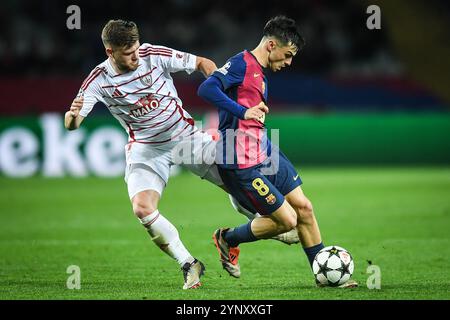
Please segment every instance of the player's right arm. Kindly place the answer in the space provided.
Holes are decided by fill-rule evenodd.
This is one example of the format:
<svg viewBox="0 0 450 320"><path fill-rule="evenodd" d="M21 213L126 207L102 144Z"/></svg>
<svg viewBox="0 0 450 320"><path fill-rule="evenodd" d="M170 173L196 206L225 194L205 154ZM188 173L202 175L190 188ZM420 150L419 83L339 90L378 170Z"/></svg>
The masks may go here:
<svg viewBox="0 0 450 320"><path fill-rule="evenodd" d="M64 124L65 128L69 130L74 130L79 128L81 123L84 119L91 111L96 103L99 102L99 97L103 96L101 94L99 81L100 77L104 71L104 68L96 67L89 75L85 80L82 85L76 97L73 101L68 112L65 113Z"/></svg>
<svg viewBox="0 0 450 320"><path fill-rule="evenodd" d="M82 96L74 99L69 110L65 113L65 117L64 124L66 129L70 130L74 130L79 128L81 123L84 119L84 117L79 114L80 111L83 106L83 98Z"/></svg>

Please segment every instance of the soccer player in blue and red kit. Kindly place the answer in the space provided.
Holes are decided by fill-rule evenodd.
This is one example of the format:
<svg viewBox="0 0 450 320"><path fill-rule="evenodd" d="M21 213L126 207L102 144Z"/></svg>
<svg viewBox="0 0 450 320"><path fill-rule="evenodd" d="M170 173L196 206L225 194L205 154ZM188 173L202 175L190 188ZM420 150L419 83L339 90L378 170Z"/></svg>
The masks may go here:
<svg viewBox="0 0 450 320"><path fill-rule="evenodd" d="M295 21L284 16L277 16L268 21L264 28L263 38L255 49L251 51L246 50L230 58L224 66L216 71L199 87L198 94L219 109L219 129L221 136L216 148L216 162L219 168L219 172L227 189L243 207L252 212L257 212L262 214L248 223L234 228L221 228L214 232L213 239L219 252L221 262L225 270L234 277L240 277L240 268L238 262L239 244L269 238L296 228L304 250L311 265L316 254L324 247L311 202L304 194L301 188L302 181L291 163L277 146L271 144L264 126L265 115L270 111L266 104L268 99L265 69L270 69L273 73L291 65L293 57L303 48L304 42ZM356 286L353 280L344 287Z"/></svg>

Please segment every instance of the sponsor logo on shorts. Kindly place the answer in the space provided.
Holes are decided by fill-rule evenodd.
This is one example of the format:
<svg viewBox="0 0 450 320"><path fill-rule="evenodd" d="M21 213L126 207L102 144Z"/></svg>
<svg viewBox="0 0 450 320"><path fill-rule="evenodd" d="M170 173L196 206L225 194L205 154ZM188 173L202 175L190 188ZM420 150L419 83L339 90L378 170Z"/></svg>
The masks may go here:
<svg viewBox="0 0 450 320"><path fill-rule="evenodd" d="M276 201L276 196L275 198L274 194L270 193L272 194L269 195L265 198L267 202L269 205L273 205Z"/></svg>

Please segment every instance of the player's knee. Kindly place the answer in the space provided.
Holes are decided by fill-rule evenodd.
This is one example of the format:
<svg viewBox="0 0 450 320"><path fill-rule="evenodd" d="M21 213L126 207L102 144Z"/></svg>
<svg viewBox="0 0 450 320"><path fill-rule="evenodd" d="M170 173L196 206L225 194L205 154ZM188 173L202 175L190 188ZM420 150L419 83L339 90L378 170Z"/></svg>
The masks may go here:
<svg viewBox="0 0 450 320"><path fill-rule="evenodd" d="M154 206L151 203L138 201L133 201L133 211L137 218L141 219L149 215L158 209Z"/></svg>
<svg viewBox="0 0 450 320"><path fill-rule="evenodd" d="M279 229L282 233L287 232L293 229L297 226L297 217L294 215L288 215L282 219L278 225Z"/></svg>
<svg viewBox="0 0 450 320"><path fill-rule="evenodd" d="M294 229L294 227L295 229L297 225L297 221L296 219L292 219L288 221L284 226L283 231L282 229L283 233L285 232L288 232Z"/></svg>
<svg viewBox="0 0 450 320"><path fill-rule="evenodd" d="M299 223L307 223L313 220L314 219L314 215L312 203L305 196L299 204L296 208L297 213L297 217L299 221Z"/></svg>

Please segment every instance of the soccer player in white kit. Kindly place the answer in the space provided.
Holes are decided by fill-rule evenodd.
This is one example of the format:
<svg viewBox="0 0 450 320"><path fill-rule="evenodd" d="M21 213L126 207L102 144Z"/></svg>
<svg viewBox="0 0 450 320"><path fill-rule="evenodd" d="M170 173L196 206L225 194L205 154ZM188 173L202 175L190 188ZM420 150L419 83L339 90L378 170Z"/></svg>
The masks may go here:
<svg viewBox="0 0 450 320"><path fill-rule="evenodd" d="M185 71L189 74L197 70L208 76L217 68L212 60L164 47L139 43L139 33L135 23L121 20L111 20L105 26L102 32L102 38L108 59L96 67L84 81L77 96L70 109L65 115L65 125L69 130L78 128L97 102L102 102L129 134L129 142L126 146L126 167L125 178L134 212L148 232L155 243L165 252L179 263L183 271L185 281L183 289L194 288L201 285L200 278L204 270L203 264L192 256L181 241L177 229L158 211L158 203L169 177L170 168L173 163L172 149L180 143L189 143L200 140L201 148L191 149L195 157L200 157L209 143L214 149L214 143L211 137L197 129L192 118L183 108L170 74L174 72ZM185 165L195 173L203 177L208 174L211 163L207 164L201 160L200 164ZM220 179L216 182L221 184Z"/></svg>
<svg viewBox="0 0 450 320"><path fill-rule="evenodd" d="M191 255L180 240L177 229L158 211L158 203L169 178L170 168L176 161L174 157L175 151L187 146L189 151L188 157L194 161L184 162L183 166L199 176L206 179L219 186L224 185L214 165L215 143L210 135L203 132L194 126L194 122L190 115L184 110L170 74L179 71L190 73L200 70L206 77L216 70L216 64L208 59L165 47L148 44L140 44L138 28L134 22L119 20L110 20L102 30L102 39L108 59L96 66L83 83L77 96L65 116L65 127L70 130L77 129L96 103L103 102L128 133L129 143L125 146L126 158L125 178L134 213L150 235L152 240L165 252L180 264L184 277L184 289L195 288L201 285L200 278L205 269L202 263ZM235 209L251 218L252 214L234 202Z"/></svg>

